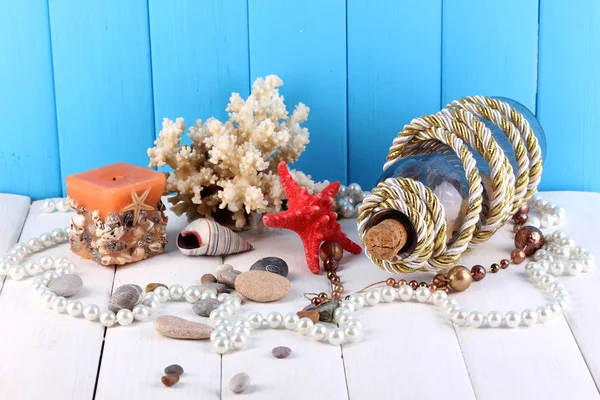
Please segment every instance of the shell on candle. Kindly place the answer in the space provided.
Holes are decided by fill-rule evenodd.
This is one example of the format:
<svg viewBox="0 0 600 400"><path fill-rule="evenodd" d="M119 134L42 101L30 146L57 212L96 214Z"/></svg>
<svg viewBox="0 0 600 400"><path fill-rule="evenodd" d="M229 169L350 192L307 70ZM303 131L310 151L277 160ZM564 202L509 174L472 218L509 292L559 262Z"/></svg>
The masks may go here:
<svg viewBox="0 0 600 400"><path fill-rule="evenodd" d="M212 220L201 218L190 223L177 237L177 246L182 253L189 256L197 256L206 255L211 256L233 254L252 250L252 245L230 229L219 224Z"/></svg>

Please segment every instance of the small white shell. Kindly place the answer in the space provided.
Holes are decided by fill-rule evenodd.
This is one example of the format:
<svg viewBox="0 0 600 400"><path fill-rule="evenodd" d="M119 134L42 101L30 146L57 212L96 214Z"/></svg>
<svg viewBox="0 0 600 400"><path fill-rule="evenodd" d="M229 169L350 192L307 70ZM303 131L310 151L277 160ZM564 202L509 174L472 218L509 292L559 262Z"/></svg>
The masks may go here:
<svg viewBox="0 0 600 400"><path fill-rule="evenodd" d="M233 254L252 250L252 245L230 229L219 224L211 220L201 218L190 223L177 237L177 246L182 253L189 256L209 255L209 256Z"/></svg>

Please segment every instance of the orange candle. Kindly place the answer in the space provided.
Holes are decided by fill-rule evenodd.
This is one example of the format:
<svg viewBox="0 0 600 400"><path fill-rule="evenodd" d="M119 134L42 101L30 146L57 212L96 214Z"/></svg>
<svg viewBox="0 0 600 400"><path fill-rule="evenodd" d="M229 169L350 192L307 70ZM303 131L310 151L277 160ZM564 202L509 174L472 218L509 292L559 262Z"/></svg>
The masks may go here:
<svg viewBox="0 0 600 400"><path fill-rule="evenodd" d="M161 199L165 184L165 174L126 163L117 163L66 177L66 182L68 198L76 214L71 221L70 247L72 251L86 258L93 259L105 265L120 265L137 261L162 252L167 242L166 229L167 219Z"/></svg>

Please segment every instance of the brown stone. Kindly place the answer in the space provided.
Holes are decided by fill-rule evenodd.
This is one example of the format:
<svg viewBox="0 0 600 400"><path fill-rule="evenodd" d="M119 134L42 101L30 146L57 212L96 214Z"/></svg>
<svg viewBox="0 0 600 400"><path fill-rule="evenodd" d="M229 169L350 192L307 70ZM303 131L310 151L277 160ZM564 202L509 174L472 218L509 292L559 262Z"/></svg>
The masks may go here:
<svg viewBox="0 0 600 400"><path fill-rule="evenodd" d="M168 286L164 284L160 283L149 283L145 288L145 293L153 292L157 287L163 287L168 288Z"/></svg>
<svg viewBox="0 0 600 400"><path fill-rule="evenodd" d="M189 339L193 340L208 339L214 328L208 325L200 323L189 321L185 319L169 315L162 315L154 319L154 328L161 334L167 337L179 339Z"/></svg>
<svg viewBox="0 0 600 400"><path fill-rule="evenodd" d="M174 373L171 373L166 375L161 378L161 381L165 386L170 387L177 383L179 381L180 377L179 375Z"/></svg>
<svg viewBox="0 0 600 400"><path fill-rule="evenodd" d="M249 299L258 302L269 302L278 300L286 296L289 292L291 288L291 284L289 280L281 275L259 270L251 270L240 274L235 281L235 288L240 294Z"/></svg>
<svg viewBox="0 0 600 400"><path fill-rule="evenodd" d="M404 246L408 239L408 235L406 229L402 223L394 219L386 219L368 230L365 236L365 245L370 254L377 258L385 260L392 260Z"/></svg>
<svg viewBox="0 0 600 400"><path fill-rule="evenodd" d="M214 283L218 282L217 281L217 279L214 275L210 274L204 274L201 278L201 284Z"/></svg>
<svg viewBox="0 0 600 400"><path fill-rule="evenodd" d="M302 311L298 311L297 314L299 318L303 318L305 317L311 319L313 323L317 323L319 320L320 315L318 311L314 310L304 310Z"/></svg>

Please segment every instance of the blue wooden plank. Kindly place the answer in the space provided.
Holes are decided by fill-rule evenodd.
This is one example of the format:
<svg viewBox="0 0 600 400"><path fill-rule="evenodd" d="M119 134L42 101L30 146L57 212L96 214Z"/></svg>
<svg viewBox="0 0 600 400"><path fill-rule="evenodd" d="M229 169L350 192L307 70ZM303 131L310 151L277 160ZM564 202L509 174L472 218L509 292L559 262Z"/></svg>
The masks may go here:
<svg viewBox="0 0 600 400"><path fill-rule="evenodd" d="M597 153L600 145L600 82L598 75L600 68L600 3L596 0L583 0L574 2L541 1L540 18L539 79L538 88L538 116L545 130L548 143L548 154L544 169L541 188L545 190L575 190L600 191L600 158Z"/></svg>
<svg viewBox="0 0 600 400"><path fill-rule="evenodd" d="M537 71L538 0L514 0L496 1L460 0L458 1L445 1L443 6L442 71L442 107L456 99L469 95L503 96L519 101L533 111L535 106Z"/></svg>
<svg viewBox="0 0 600 400"><path fill-rule="evenodd" d="M0 192L23 194L35 199L60 195L61 191L53 80L50 35L48 20L48 10L46 2L29 0L18 1L2 0L0 4L0 52L2 60L0 64L0 118L3 122L0 144Z"/></svg>
<svg viewBox="0 0 600 400"><path fill-rule="evenodd" d="M350 181L360 183L365 190L373 187L380 175L389 148L400 130L413 118L438 111L440 104L441 0L415 1L408 2L392 0L378 1L376 8L370 0L348 0L348 103L349 161Z"/></svg>
<svg viewBox="0 0 600 400"><path fill-rule="evenodd" d="M147 148L151 146L154 138L153 110L147 4L145 0L126 1L110 0L99 2L65 1L50 1L50 21L53 51L56 99L62 174L64 176L117 161L124 161L143 166L148 166Z"/></svg>
<svg viewBox="0 0 600 400"><path fill-rule="evenodd" d="M245 98L249 93L249 78L247 5L246 0L223 1L219 0L202 1L186 0L171 2L159 0L150 0L149 7L156 134L160 131L163 118L173 119L184 116L187 126L193 125L197 119L205 120L213 116L222 120L227 119L226 107L232 92L238 92Z"/></svg>
<svg viewBox="0 0 600 400"><path fill-rule="evenodd" d="M305 124L310 133L310 143L298 162L292 166L310 174L317 180L325 179L347 181L346 100L346 33L345 0L324 1L320 0L290 1L262 0L249 0L250 79L271 74L278 74L285 83L280 90L285 99L288 111L292 111L297 102L302 102L310 107L309 119Z"/></svg>

